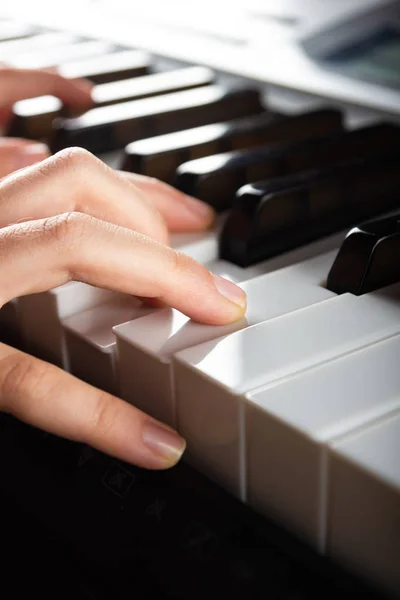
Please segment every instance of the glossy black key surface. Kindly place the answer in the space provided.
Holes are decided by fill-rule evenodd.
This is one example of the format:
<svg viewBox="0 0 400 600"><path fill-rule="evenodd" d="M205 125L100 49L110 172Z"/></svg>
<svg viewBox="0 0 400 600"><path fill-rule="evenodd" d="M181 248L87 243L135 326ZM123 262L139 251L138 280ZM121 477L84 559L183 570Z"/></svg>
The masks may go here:
<svg viewBox="0 0 400 600"><path fill-rule="evenodd" d="M57 71L63 76L69 78L87 78L95 84L102 84L111 82L145 75L150 72L151 58L144 52L136 50L123 50L83 60L66 62L57 66Z"/></svg>
<svg viewBox="0 0 400 600"><path fill-rule="evenodd" d="M400 203L398 192L400 184L400 157L397 153L379 158L357 159L333 167L303 172L299 174L247 185L239 190L235 199L235 204L226 221L220 237L220 257L244 267L277 255L355 224L361 220L395 209Z"/></svg>
<svg viewBox="0 0 400 600"><path fill-rule="evenodd" d="M342 116L339 111L331 109L324 109L288 117L271 113L262 114L247 118L210 125L134 142L126 147L122 169L154 177L169 183L173 183L175 172L181 164L191 160L225 152L254 147L276 142L288 142L307 137L326 134L342 129Z"/></svg>
<svg viewBox="0 0 400 600"><path fill-rule="evenodd" d="M220 121L224 118L234 118L263 112L259 90L249 89L225 90L221 86L211 85L203 88L163 95L158 97L139 100L94 109L77 118L60 120L56 127L55 138L52 146L55 151L72 145L83 147L93 152L105 152L123 147L131 141Z"/></svg>
<svg viewBox="0 0 400 600"><path fill-rule="evenodd" d="M400 214L394 216L365 223L354 228L347 235L330 270L327 281L327 288L338 294L348 292L359 295L387 286L400 281Z"/></svg>
<svg viewBox="0 0 400 600"><path fill-rule="evenodd" d="M213 82L214 76L213 72L209 69L201 67L190 67L182 69L127 79L95 86L92 91L92 97L95 108L143 98L151 97L174 92L206 86ZM63 109L62 103L57 98L49 96L35 98L19 101L13 108L13 118L9 130L9 135L32 138L44 137L51 135L53 120L60 115Z"/></svg>
<svg viewBox="0 0 400 600"><path fill-rule="evenodd" d="M72 60L79 60L88 58L93 56L100 55L110 52L115 49L114 45L108 42L94 40L96 41L84 41L73 43L61 44L51 48L51 52L47 49L29 50L14 57L6 59L10 65L20 68L45 68L56 67L59 63Z"/></svg>
<svg viewBox="0 0 400 600"><path fill-rule="evenodd" d="M398 148L400 156L400 126L381 124L349 132L340 132L331 136L308 140L292 145L280 144L273 146L266 146L252 150L245 150L211 156L184 163L178 169L175 183L176 187L187 194L201 199L220 211L228 209L232 204L236 191L245 184L271 177L279 177L299 171L336 164L354 156L379 156L383 150Z"/></svg>

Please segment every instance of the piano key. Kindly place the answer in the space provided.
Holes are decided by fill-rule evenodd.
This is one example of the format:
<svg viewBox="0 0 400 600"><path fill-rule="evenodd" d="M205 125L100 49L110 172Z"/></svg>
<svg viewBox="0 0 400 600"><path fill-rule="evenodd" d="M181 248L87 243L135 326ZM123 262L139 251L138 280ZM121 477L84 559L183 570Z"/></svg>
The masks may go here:
<svg viewBox="0 0 400 600"><path fill-rule="evenodd" d="M400 349L400 337L398 335L307 371L294 377L276 382L246 396L245 405L245 426L247 503L258 512L274 519L304 539L322 554L326 551L327 497L330 485L327 461L327 448L352 432L362 430L376 419L380 419L400 407L400 371L397 366Z"/></svg>
<svg viewBox="0 0 400 600"><path fill-rule="evenodd" d="M53 145L55 151L70 146L81 146L93 152L104 152L123 147L133 140L162 134L218 121L224 118L234 118L263 112L259 91L251 89L227 91L216 85L203 88L167 94L159 97L131 101L112 106L96 108L77 118L60 120Z"/></svg>
<svg viewBox="0 0 400 600"><path fill-rule="evenodd" d="M187 440L186 460L234 495L245 501L246 496L244 456L244 417L245 393L293 376L303 371L400 333L400 284L385 289L358 297L349 294L333 297L305 308L239 331L212 342L206 342L177 353L173 358L174 381L178 431Z"/></svg>
<svg viewBox="0 0 400 600"><path fill-rule="evenodd" d="M66 318L86 309L111 300L116 297L116 292L93 287L84 283L73 281L48 291L29 295L18 298L18 316L20 329L26 346L29 351L39 357L63 368L69 370L64 334L61 323L61 319Z"/></svg>
<svg viewBox="0 0 400 600"><path fill-rule="evenodd" d="M78 60L111 52L115 47L112 43L104 41L83 41L81 42L62 44L52 48L50 53L47 48L35 50L31 50L21 53L14 57L7 58L8 64L18 68L46 68L55 67L61 62L72 60Z"/></svg>
<svg viewBox="0 0 400 600"><path fill-rule="evenodd" d="M334 444L329 454L328 469L330 479L328 505L328 553L331 558L356 572L371 583L377 584L394 598L400 595L400 572L399 567L400 545L400 413L396 412L390 417L379 420L368 428L357 431ZM393 365L391 374L392 378L398 366Z"/></svg>
<svg viewBox="0 0 400 600"><path fill-rule="evenodd" d="M62 46L68 44L73 44L79 41L79 37L68 33L55 32L49 33L41 34L22 39L8 41L0 43L0 60L5 61L10 57L14 57L16 55L29 52L36 52L39 50L49 53L55 47Z"/></svg>
<svg viewBox="0 0 400 600"><path fill-rule="evenodd" d="M69 366L72 374L93 385L112 394L119 395L119 388L115 372L115 339L113 333L113 327L127 321L147 315L156 309L145 305L136 298L120 294L111 301L78 313L61 321L65 334Z"/></svg>
<svg viewBox="0 0 400 600"><path fill-rule="evenodd" d="M349 292L358 295L363 294L387 286L400 280L400 215L368 222L352 229L344 241L328 276L327 287L337 293Z"/></svg>
<svg viewBox="0 0 400 600"><path fill-rule="evenodd" d="M132 171L159 179L173 184L176 170L182 163L195 159L222 152L254 147L277 142L287 142L316 135L321 135L341 130L342 126L342 116L339 111L331 109L324 109L308 113L287 117L271 113L262 114L247 118L210 125L133 142L126 147L122 166L123 170Z"/></svg>
<svg viewBox="0 0 400 600"><path fill-rule="evenodd" d="M313 168L329 166L356 156L379 156L383 146L386 152L391 147L400 151L400 127L382 124L350 132L342 132L316 139L307 139L293 145L281 144L259 148L218 154L187 162L179 166L175 183L176 187L187 194L198 198L208 203L218 210L225 210L231 206L237 190L245 184L264 179L283 176L299 171Z"/></svg>
<svg viewBox="0 0 400 600"><path fill-rule="evenodd" d="M330 234L374 215L378 215L396 208L398 204L397 190L400 182L399 155L395 153L389 157L383 155L379 158L353 159L347 163L274 179L269 181L246 185L238 191L234 206L222 229L220 251L221 257L241 266L246 266Z"/></svg>
<svg viewBox="0 0 400 600"><path fill-rule="evenodd" d="M0 22L0 43L7 41L16 40L28 37L37 32L37 28L29 24L21 23L17 21L6 21L4 22Z"/></svg>
<svg viewBox="0 0 400 600"><path fill-rule="evenodd" d="M189 67L168 72L149 75L98 85L93 88L92 97L95 107L100 107L136 99L140 99L178 91L206 86L212 82L214 78L213 71L202 67ZM13 106L13 118L8 134L22 137L37 138L51 135L53 121L56 117L61 116L63 105L61 101L53 96L43 96L20 101Z"/></svg>
<svg viewBox="0 0 400 600"><path fill-rule="evenodd" d="M57 65L57 71L63 76L67 78L85 78L90 80L95 84L103 84L144 75L148 74L150 70L150 56L144 52L137 50L122 50L111 53L82 60L75 60Z"/></svg>
<svg viewBox="0 0 400 600"><path fill-rule="evenodd" d="M146 317L122 324L113 329L117 339L118 371L122 398L149 414L173 427L177 427L172 366L172 356L183 349L228 335L233 332L299 309L335 296L320 285L332 261L335 251L285 269L251 279L240 286L247 292L248 306L245 319L226 326L207 326L194 322L178 311L173 309L160 310ZM290 293L294 286L296 294Z"/></svg>

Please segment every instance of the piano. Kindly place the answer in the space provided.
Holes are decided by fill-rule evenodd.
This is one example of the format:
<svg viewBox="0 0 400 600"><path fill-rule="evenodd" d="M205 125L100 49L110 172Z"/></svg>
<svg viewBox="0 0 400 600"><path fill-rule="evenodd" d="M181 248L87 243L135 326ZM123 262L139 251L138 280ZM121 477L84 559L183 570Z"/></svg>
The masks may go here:
<svg viewBox="0 0 400 600"><path fill-rule="evenodd" d="M398 89L372 81L350 79L349 73L319 72L312 60L291 85L287 65L282 65L281 80L271 66L261 73L262 37L246 55L242 28L232 21L206 32L209 49L195 27L192 47L176 43L180 35L191 35L184 8L174 26L166 10L150 21L152 2L135 23L127 2L114 2L120 17L96 19L95 10L106 11L106 2L81 3L81 19L71 12L62 19L55 9L31 7L0 20L0 61L19 66L56 68L67 77L86 76L94 82L95 107L82 115L70 114L57 99L49 96L17 102L7 134L46 141L54 151L71 146L84 147L112 166L158 178L213 205L219 214L214 229L200 234L173 234L171 245L242 286L248 297L248 310L243 321L224 327L199 325L173 308L151 308L128 296L73 281L51 291L14 299L0 309L1 339L53 363L177 428L188 444L180 465L168 472L148 472L0 415L0 481L7 562L4 577L19 598L27 587L47 596L101 599L134 597L191 598L350 598L379 599L400 597L400 107ZM211 46L230 42L234 58L211 53ZM289 17L282 8L280 34L288 30ZM316 52L317 43L305 38L304 46ZM27 578L11 575L18 564ZM248 3L259 17L262 3Z"/></svg>

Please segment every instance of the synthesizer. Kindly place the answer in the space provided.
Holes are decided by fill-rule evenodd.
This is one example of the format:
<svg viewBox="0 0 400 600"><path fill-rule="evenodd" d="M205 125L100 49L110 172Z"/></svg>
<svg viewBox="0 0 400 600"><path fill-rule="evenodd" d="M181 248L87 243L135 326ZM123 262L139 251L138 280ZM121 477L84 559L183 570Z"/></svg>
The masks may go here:
<svg viewBox="0 0 400 600"><path fill-rule="evenodd" d="M26 533L44 538L40 560L50 562L56 581L66 576L59 563L68 564L71 590L85 598L124 598L131 592L175 598L225 597L240 598L349 598L358 592L365 598L400 597L400 373L398 365L400 342L400 126L397 112L332 97L294 96L282 106L265 81L216 68L207 61L183 61L111 36L88 34L33 17L30 22L0 20L0 61L19 67L56 68L67 77L86 76L94 82L94 108L81 115L70 115L56 98L48 96L17 102L6 135L47 141L53 151L72 146L84 147L112 166L158 178L212 205L218 213L215 229L199 234L173 234L172 245L245 289L249 308L243 321L222 328L197 324L173 308L154 309L129 296L74 281L44 293L14 299L0 310L1 339L59 366L87 382L116 395L175 428L188 442L182 464L167 473L148 473L84 447L46 434L0 415L1 489L11 522L25 522Z"/></svg>

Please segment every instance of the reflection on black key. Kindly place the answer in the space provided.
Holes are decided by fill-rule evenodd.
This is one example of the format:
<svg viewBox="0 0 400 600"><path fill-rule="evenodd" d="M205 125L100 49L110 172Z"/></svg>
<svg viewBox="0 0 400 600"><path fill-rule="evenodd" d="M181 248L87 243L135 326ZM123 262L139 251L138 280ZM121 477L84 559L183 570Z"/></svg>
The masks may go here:
<svg viewBox="0 0 400 600"><path fill-rule="evenodd" d="M139 100L94 109L77 118L60 120L52 148L56 150L73 145L83 147L93 152L105 152L120 148L135 139L141 139L219 121L225 118L233 118L264 112L258 90L225 90L219 86L213 85L198 89L167 94L158 97Z"/></svg>
<svg viewBox="0 0 400 600"><path fill-rule="evenodd" d="M353 156L379 156L384 149L397 147L400 153L400 128L393 125L382 124L350 132L341 132L328 137L323 137L305 141L291 145L280 145L262 147L255 150L246 150L214 155L185 163L177 169L176 187L187 194L201 199L220 211L225 210L231 206L238 188L248 183L268 178L279 177L302 170L326 166L345 161Z"/></svg>
<svg viewBox="0 0 400 600"><path fill-rule="evenodd" d="M342 129L342 114L336 110L324 109L294 116L286 117L271 113L267 113L248 118L205 126L134 142L125 148L125 156L122 166L124 170L139 173L172 183L177 169L182 163L195 159L224 152L247 148L251 148L275 142L286 142L330 133Z"/></svg>
<svg viewBox="0 0 400 600"><path fill-rule="evenodd" d="M63 76L67 78L87 78L95 84L102 84L111 82L145 75L149 73L150 69L150 59L149 55L141 51L129 50L124 50L98 56L83 60L76 60L64 63L57 67L57 71Z"/></svg>
<svg viewBox="0 0 400 600"><path fill-rule="evenodd" d="M387 286L400 281L400 215L368 222L352 229L347 236L342 245L328 276L327 283L328 289L339 294L347 292L359 295Z"/></svg>
<svg viewBox="0 0 400 600"><path fill-rule="evenodd" d="M19 53L17 56L7 59L7 62L14 67L23 68L48 68L57 66L61 62L72 60L77 60L107 53L112 51L115 47L111 43L103 41L86 41L77 43L69 43L49 49L48 48L35 51L30 50L25 53Z"/></svg>
<svg viewBox="0 0 400 600"><path fill-rule="evenodd" d="M92 95L95 107L100 107L136 99L140 99L209 85L214 80L214 74L210 69L201 67L190 67L182 69L98 85L93 88ZM52 125L55 118L60 115L63 107L61 101L51 96L44 96L20 101L13 107L13 118L9 130L9 135L32 138L34 139L51 135Z"/></svg>
<svg viewBox="0 0 400 600"><path fill-rule="evenodd" d="M0 43L0 60L7 61L15 57L16 55L29 52L35 52L41 49L45 50L49 54L52 48L62 45L72 44L78 41L77 37L67 33L48 33L32 36L27 38L8 41Z"/></svg>
<svg viewBox="0 0 400 600"><path fill-rule="evenodd" d="M220 240L220 253L222 258L244 267L287 251L355 224L359 221L398 207L400 202L398 192L400 184L400 157L398 152L392 155L384 155L380 158L354 159L346 163L323 169L310 171L245 186L240 189L235 200L235 206L230 213L222 232Z"/></svg>

